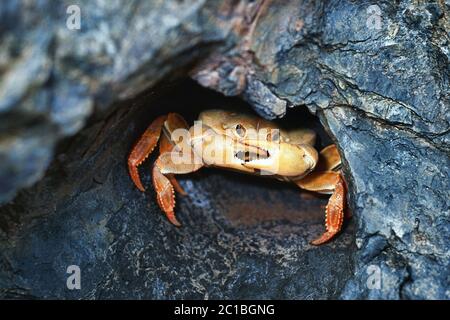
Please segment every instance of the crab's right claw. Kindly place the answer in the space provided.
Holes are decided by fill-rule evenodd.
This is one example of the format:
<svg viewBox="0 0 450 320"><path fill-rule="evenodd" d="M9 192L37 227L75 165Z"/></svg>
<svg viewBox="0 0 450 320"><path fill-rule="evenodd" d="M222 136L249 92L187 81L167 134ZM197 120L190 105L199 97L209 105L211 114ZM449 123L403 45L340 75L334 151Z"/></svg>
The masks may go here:
<svg viewBox="0 0 450 320"><path fill-rule="evenodd" d="M166 115L163 115L154 120L146 130L137 142L133 148L128 158L128 165L129 173L134 183L139 190L144 191L145 190L139 176L138 167L151 153L154 149L158 141L161 134L162 128L167 117Z"/></svg>

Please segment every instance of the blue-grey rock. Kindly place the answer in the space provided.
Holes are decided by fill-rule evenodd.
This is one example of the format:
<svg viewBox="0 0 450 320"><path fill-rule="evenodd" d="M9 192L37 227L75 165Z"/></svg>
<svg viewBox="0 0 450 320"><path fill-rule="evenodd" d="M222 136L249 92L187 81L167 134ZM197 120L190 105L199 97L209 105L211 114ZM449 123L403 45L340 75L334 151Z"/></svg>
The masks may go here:
<svg viewBox="0 0 450 320"><path fill-rule="evenodd" d="M8 202L21 189L45 178L0 209L0 293L1 297L104 298L287 298L450 299L450 129L449 1L333 1L298 0L286 2L256 1L191 1L133 1L123 2L77 1L81 11L81 30L66 28L67 8L74 1L5 2L0 5L0 202ZM317 215L324 198L311 203L317 209L305 208L294 190L275 190L219 173L183 180L183 185L193 196L179 200L180 218L186 227L177 230L166 223L152 198L151 187L146 195L134 190L125 170L125 157L134 140L156 113L172 110L175 104L185 111L200 105L207 108L225 98L194 99L196 89L176 90L179 100L154 97L168 85L155 86L159 81L186 76L227 96L238 96L247 101L257 113L268 118L286 117L304 123L303 115L289 109L306 107L317 116L340 151L356 233L350 224L332 244L313 249L305 241L320 231L322 217ZM82 291L69 291L65 286L67 265L78 264L82 271ZM263 218L248 224L245 210ZM266 207L272 212L289 212L288 216L264 215ZM240 198L260 204L250 210ZM146 90L151 91L137 100L132 99ZM282 209L270 206L279 202ZM148 171L144 181L149 185Z"/></svg>
<svg viewBox="0 0 450 320"><path fill-rule="evenodd" d="M95 111L100 112L108 108L112 102L132 97L150 87L169 74L181 68L220 44L226 42L231 24L227 15L227 5L220 2L210 2L199 0L181 1L144 1L110 2L81 0L77 1L42 1L30 2L17 0L0 2L0 128L5 132L19 130L28 130L24 123L38 121L41 127L47 127L47 132L52 132L53 139L40 139L42 152L47 149L47 158L52 159L55 143L78 132ZM1 183L8 186L8 190L0 192L0 203L4 203L13 198L18 189L29 186L42 177L47 165L37 165L25 178L20 168L29 166L34 159L30 152L23 152L17 148L10 148L15 154L0 163L0 173L3 178ZM72 24L74 11L70 10L71 6L78 7L80 14L80 29ZM8 148L3 138L0 142L2 148ZM28 143L18 140L18 144Z"/></svg>
<svg viewBox="0 0 450 320"><path fill-rule="evenodd" d="M177 196L177 216L184 226L177 228L169 223L157 205L150 179L150 169L154 156L140 168L146 190L145 194L136 189L128 174L126 157L135 140L156 115L165 112L166 108L185 113L190 121L199 112L199 105L211 105L224 102L222 97L198 86L193 81L173 87L156 100L153 94L145 94L132 102L132 107L126 103L111 117L87 128L59 149L59 154L44 178L33 187L20 193L13 203L0 208L0 297L7 298L142 299L270 299L314 299L337 298L345 284L352 275L355 246L352 224L330 245L315 247L308 242L323 231L324 209L328 197L304 201L297 187L268 179L209 169L185 176L178 176L179 181L189 195L185 197ZM72 265L79 266L81 271L81 290L69 290L66 285L67 268ZM235 105L237 100L226 101Z"/></svg>
<svg viewBox="0 0 450 320"><path fill-rule="evenodd" d="M450 221L450 125L449 2L430 2L415 4L404 1L336 1L294 1L261 7L242 42L219 58L215 56L204 62L198 74L221 73L222 63L227 69L232 62L237 69L244 59L246 73L240 77L266 85L267 90L290 106L306 105L312 113L317 114L339 147L344 163L344 173L349 186L349 201L358 222L357 243L359 249L355 257L356 276L346 285L342 298L373 298L450 299L450 240L448 236ZM270 99L254 102L243 89L239 94L246 99L263 115L276 116L279 109ZM367 290L367 269L378 267L384 280L380 289ZM218 81L209 83L199 82L220 91L227 89Z"/></svg>

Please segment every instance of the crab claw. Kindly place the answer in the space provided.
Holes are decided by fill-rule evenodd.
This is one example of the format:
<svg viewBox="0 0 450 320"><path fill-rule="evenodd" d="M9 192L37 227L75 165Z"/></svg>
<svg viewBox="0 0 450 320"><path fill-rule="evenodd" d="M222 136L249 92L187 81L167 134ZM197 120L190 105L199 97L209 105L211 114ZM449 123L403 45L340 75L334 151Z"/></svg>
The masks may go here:
<svg viewBox="0 0 450 320"><path fill-rule="evenodd" d="M143 192L146 191L140 179L138 170L138 166L149 156L156 146L158 141L161 134L162 128L167 117L166 115L163 115L154 120L146 130L134 146L128 158L128 165L129 173L134 183L139 190Z"/></svg>
<svg viewBox="0 0 450 320"><path fill-rule="evenodd" d="M318 238L310 242L314 245L319 245L324 243L328 241L334 237L341 229L343 222L344 218L345 202L345 184L343 178L338 174L337 180L334 191L326 207L326 214L325 221L326 231Z"/></svg>

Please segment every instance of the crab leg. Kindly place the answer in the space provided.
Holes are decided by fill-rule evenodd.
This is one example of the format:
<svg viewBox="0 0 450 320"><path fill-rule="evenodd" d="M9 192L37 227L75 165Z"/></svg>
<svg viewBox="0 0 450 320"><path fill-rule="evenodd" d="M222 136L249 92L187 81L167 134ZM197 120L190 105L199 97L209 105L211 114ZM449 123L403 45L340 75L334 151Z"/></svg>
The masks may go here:
<svg viewBox="0 0 450 320"><path fill-rule="evenodd" d="M159 206L164 212L169 221L176 226L181 226L181 225L176 218L174 213L175 201L174 188L171 182L168 177L161 173L161 161L158 159L155 163L153 168L152 175L152 179L153 183L157 196L157 201Z"/></svg>
<svg viewBox="0 0 450 320"><path fill-rule="evenodd" d="M294 181L300 188L326 194L332 193L326 208L325 224L326 230L320 237L312 241L311 244L318 245L325 243L334 237L341 229L343 223L346 200L346 192L345 183L340 173L332 170L339 166L340 162L340 158L335 146L328 146L320 154L321 158L317 169L326 170L330 171L316 171L305 177L299 180Z"/></svg>
<svg viewBox="0 0 450 320"><path fill-rule="evenodd" d="M181 226L174 213L175 199L174 188L178 183L173 176L175 174L183 174L193 172L201 168L204 164L195 162L191 163L175 164L172 159L173 153L171 152L167 152L160 155L154 164L152 178L154 187L157 194L157 201L159 206L165 213L169 221L176 226ZM172 183L175 181L176 184Z"/></svg>
<svg viewBox="0 0 450 320"><path fill-rule="evenodd" d="M337 149L336 145L333 144L326 147L320 151L319 158L319 162L317 168L316 166L316 171L334 171L340 166L341 162L340 156Z"/></svg>
<svg viewBox="0 0 450 320"><path fill-rule="evenodd" d="M165 134L163 134L160 141L159 150L160 154L167 153L165 152L170 152L174 149L174 145ZM175 174L166 174L166 176L169 180L172 185L177 192L184 196L188 194L184 191L184 190L179 184L174 175Z"/></svg>
<svg viewBox="0 0 450 320"><path fill-rule="evenodd" d="M128 165L129 173L133 181L137 188L143 192L145 191L139 176L138 167L151 153L154 149L159 139L165 120L166 122L167 116L163 115L154 120L146 130L137 142L133 148L128 158Z"/></svg>
<svg viewBox="0 0 450 320"><path fill-rule="evenodd" d="M145 191L139 176L138 167L151 153L160 139L159 150L160 154L153 167L152 174L152 180L157 196L157 201L159 206L165 213L170 222L177 226L181 226L174 214L175 200L174 189L183 194L186 194L175 178L173 174L193 172L202 166L201 162L175 164L172 160L172 156L182 151L186 152L186 145L182 145L180 141L175 142L171 140L171 136L174 131L179 128L188 129L188 125L182 117L175 113L171 113L166 116L161 116L154 120L141 137L133 148L128 158L129 173L133 181L139 190Z"/></svg>
<svg viewBox="0 0 450 320"><path fill-rule="evenodd" d="M336 235L341 229L343 222L344 218L345 200L345 188L343 180L339 174L339 178L337 183L335 186L335 190L330 198L325 210L326 214L325 221L326 231L318 238L312 241L311 244L315 245L319 245L324 243L328 241Z"/></svg>
<svg viewBox="0 0 450 320"><path fill-rule="evenodd" d="M138 166L151 154L159 140L164 127L168 132L168 133L163 134L161 138L159 152L161 153L172 151L175 145L167 136L171 134L176 128L188 128L187 124L181 116L175 113L169 113L171 114L161 116L154 120L137 142L133 148L128 158L128 166L130 175L137 188L142 191L145 191L138 172ZM176 190L185 195L185 193L173 176L168 178L173 182Z"/></svg>
<svg viewBox="0 0 450 320"><path fill-rule="evenodd" d="M325 222L326 232L321 236L310 243L315 245L319 245L326 242L336 235L341 229L343 223L345 206L345 184L341 174L334 172L314 172L314 173L299 181L294 182L303 189L324 193L333 192L329 200L325 210L326 215L325 218Z"/></svg>

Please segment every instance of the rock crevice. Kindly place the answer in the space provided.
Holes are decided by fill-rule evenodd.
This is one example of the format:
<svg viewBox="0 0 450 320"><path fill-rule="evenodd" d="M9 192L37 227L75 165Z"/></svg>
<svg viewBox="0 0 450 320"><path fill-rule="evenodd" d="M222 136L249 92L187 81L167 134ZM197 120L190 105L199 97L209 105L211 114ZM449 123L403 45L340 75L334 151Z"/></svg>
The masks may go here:
<svg viewBox="0 0 450 320"><path fill-rule="evenodd" d="M135 297L176 298L303 297L449 299L450 165L450 126L449 1L427 1L413 4L407 1L268 1L133 1L123 4L81 0L81 30L69 30L65 25L67 2L45 1L29 4L18 2L0 4L0 19L5 27L0 30L0 202L6 204L22 189L37 183L0 209L0 293L5 296L67 297L76 294L42 284L56 274L62 282L64 261L72 259L107 276L90 278L96 286L83 293L84 297L120 297L120 292L133 291ZM356 229L356 251L352 244L352 231L343 234L344 242L316 250L308 248L302 236L280 240L263 227L253 226L259 237L253 238L238 228L221 229L229 222L203 218L210 211L226 214L226 205L207 207L207 197L192 203L180 201L195 232L197 217L214 230L201 234L194 243L205 250L174 245L183 237L195 234L167 230L143 214L146 210L157 213L156 204L129 189L126 172L120 169L131 143L147 122L133 114L138 111L146 117L180 104L195 109L191 104L221 101L226 98L193 98L193 92L209 97L210 91L177 92L184 100L158 99L159 91L171 90L171 80L188 75L205 87L246 100L257 113L269 119L285 117L302 123L305 114L294 120L295 110L305 107L319 119L341 152ZM175 265L192 265L188 255L194 254L196 263L208 256L212 267L200 266L176 271L184 282L173 281L164 275ZM208 241L222 237L249 241L236 258L229 246L208 245ZM283 264L283 276L270 280L257 278L258 271L278 269L278 254L290 261ZM153 249L169 251L159 266L145 254ZM329 289L319 286L316 276L310 269L320 263L326 266L321 272ZM38 278L32 276L27 260L30 255L41 265ZM381 287L368 288L368 276L380 274ZM326 253L343 263L338 271L328 265ZM46 267L42 249L58 257ZM146 275L146 281L127 270L127 263ZM292 231L308 235L310 229L294 224ZM290 226L276 224L270 226L285 235ZM252 243L263 249L263 258L252 250ZM122 215L130 215L144 224L140 226ZM144 102L156 109L145 112ZM316 262L300 264L302 257ZM192 189L201 193L201 183ZM192 275L206 275L193 281ZM80 237L86 227L89 234ZM335 287L332 276L339 278ZM45 230L52 230L49 239ZM221 180L213 174L212 181Z"/></svg>

